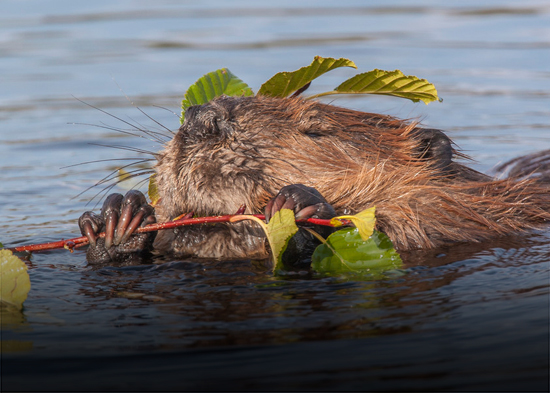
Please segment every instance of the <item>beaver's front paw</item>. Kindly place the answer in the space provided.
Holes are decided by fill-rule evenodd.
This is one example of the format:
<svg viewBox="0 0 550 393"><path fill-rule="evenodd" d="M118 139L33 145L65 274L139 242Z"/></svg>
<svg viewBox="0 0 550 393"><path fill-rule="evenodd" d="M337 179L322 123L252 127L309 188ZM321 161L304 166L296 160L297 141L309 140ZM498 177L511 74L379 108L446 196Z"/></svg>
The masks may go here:
<svg viewBox="0 0 550 393"><path fill-rule="evenodd" d="M124 196L120 194L112 194L107 197L103 205L100 215L90 212L85 212L79 219L79 226L82 234L88 238L90 245L87 252L87 260L91 263L124 262L131 259L144 252L152 249L152 245L156 232L151 232L133 235L134 231L138 228L155 222L154 209L148 204L144 195L140 191L132 190ZM104 238L97 237L100 232L105 232Z"/></svg>
<svg viewBox="0 0 550 393"><path fill-rule="evenodd" d="M282 188L275 198L268 203L265 209L265 213L267 221L278 211L285 208L293 210L295 214L296 219L316 218L327 219L335 217L336 213L334 209L316 189L300 184L294 184ZM286 266L293 267L303 267L311 264L311 255L319 243L317 239L304 229L300 229L290 241L283 256L283 262ZM316 231L325 238L331 234L334 230L330 227L314 225Z"/></svg>
<svg viewBox="0 0 550 393"><path fill-rule="evenodd" d="M334 209L316 189L300 184L294 184L283 187L279 192L276 197L271 200L267 205L265 209L265 214L268 221L277 211L286 208L294 211L296 219L316 218L327 219L335 217L336 213Z"/></svg>

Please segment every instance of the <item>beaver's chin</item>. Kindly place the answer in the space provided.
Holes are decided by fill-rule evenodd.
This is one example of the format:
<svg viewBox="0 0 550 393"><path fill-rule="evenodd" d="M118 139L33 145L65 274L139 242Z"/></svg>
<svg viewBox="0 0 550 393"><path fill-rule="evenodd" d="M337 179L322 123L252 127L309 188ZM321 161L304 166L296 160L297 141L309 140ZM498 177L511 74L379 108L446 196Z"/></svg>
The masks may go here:
<svg viewBox="0 0 550 393"><path fill-rule="evenodd" d="M251 200L250 195L244 195L238 190L227 189L222 192L215 192L213 191L202 197L198 197L193 200L188 200L188 205L184 208L180 208L181 212L180 214L185 214L189 212L193 212L195 216L201 217L227 215L232 214L239 214L250 213L255 210Z"/></svg>

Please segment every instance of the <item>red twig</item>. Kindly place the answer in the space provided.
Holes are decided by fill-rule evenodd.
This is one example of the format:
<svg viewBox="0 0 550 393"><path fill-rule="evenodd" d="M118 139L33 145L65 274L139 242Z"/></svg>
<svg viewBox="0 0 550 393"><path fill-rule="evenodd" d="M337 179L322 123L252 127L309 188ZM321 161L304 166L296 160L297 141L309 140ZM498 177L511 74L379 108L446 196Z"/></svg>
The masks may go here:
<svg viewBox="0 0 550 393"><path fill-rule="evenodd" d="M234 215L219 216L192 218L185 218L168 222L151 224L137 229L134 233L141 233L175 228L182 226L209 223L229 222ZM74 247L84 246L88 243L88 239L84 236L76 238L62 240L54 242L38 244L7 248L13 252L34 251L39 251L66 248L72 251ZM310 218L308 219L295 220L299 224L309 223L311 224L327 226L333 226L328 219L320 219ZM265 220L265 215L253 215L261 220ZM106 235L102 232L97 237L103 237Z"/></svg>

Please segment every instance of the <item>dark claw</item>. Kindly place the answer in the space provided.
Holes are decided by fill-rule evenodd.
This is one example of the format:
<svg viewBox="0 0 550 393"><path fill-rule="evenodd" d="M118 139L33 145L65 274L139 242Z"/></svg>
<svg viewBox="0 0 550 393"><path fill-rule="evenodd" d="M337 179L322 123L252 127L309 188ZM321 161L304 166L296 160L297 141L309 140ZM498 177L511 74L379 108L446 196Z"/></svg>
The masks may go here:
<svg viewBox="0 0 550 393"><path fill-rule="evenodd" d="M123 196L120 194L110 194L106 199L103 205L102 209L101 214L104 218L105 222L105 248L108 249L112 246L115 234L115 230L119 219L120 211L120 207L122 202Z"/></svg>
<svg viewBox="0 0 550 393"><path fill-rule="evenodd" d="M275 198L274 198L269 201L264 210L266 221L267 219L268 223L271 218L271 214L272 208Z"/></svg>
<svg viewBox="0 0 550 393"><path fill-rule="evenodd" d="M113 242L115 245L119 245L124 235L126 230L130 224L133 216L133 209L131 205L124 205L122 208L116 229L115 229Z"/></svg>
<svg viewBox="0 0 550 393"><path fill-rule="evenodd" d="M299 211L295 214L295 218L298 219L305 219L310 218L318 212L320 204L318 204L314 205L308 206Z"/></svg>
<svg viewBox="0 0 550 393"><path fill-rule="evenodd" d="M138 210L138 211L129 224L126 228L120 239L119 243L125 243L139 226L144 226L143 224L147 225L156 221L153 215L153 208L149 205L142 205Z"/></svg>
<svg viewBox="0 0 550 393"><path fill-rule="evenodd" d="M267 206L266 205L265 213L267 221L269 221L274 214L278 211L281 210L286 202L286 197L283 193L282 195L282 189L277 196L269 202ZM293 206L289 208L293 209Z"/></svg>
<svg viewBox="0 0 550 393"><path fill-rule="evenodd" d="M92 226L90 222L84 222L82 225L82 232L84 236L86 236L89 242L93 247L94 245L95 247L97 238L95 234Z"/></svg>
<svg viewBox="0 0 550 393"><path fill-rule="evenodd" d="M120 210L120 217L115 231L114 242L115 245L119 245L124 237L130 225L137 210L142 206L147 204L145 197L142 193L136 190L131 190L124 196ZM133 228L128 235L128 238L133 232ZM145 212L140 216L143 218ZM137 224L134 228L137 228Z"/></svg>
<svg viewBox="0 0 550 393"><path fill-rule="evenodd" d="M79 219L79 226L81 230L81 234L87 237L90 244L96 246L97 236L104 224L103 217L99 216L92 212L85 212Z"/></svg>
<svg viewBox="0 0 550 393"><path fill-rule="evenodd" d="M118 220L118 213L114 212L113 212L106 217L105 239L105 248L109 249L112 245L115 231L115 226Z"/></svg>
<svg viewBox="0 0 550 393"><path fill-rule="evenodd" d="M294 200L292 199L287 199L284 203L281 209L294 209L296 204Z"/></svg>
<svg viewBox="0 0 550 393"><path fill-rule="evenodd" d="M283 187L274 199L269 201L265 209L265 213L267 221L278 211L284 208L294 210L297 219L301 219L313 217L320 218L332 218L337 214L332 207L316 189L300 184L296 184Z"/></svg>

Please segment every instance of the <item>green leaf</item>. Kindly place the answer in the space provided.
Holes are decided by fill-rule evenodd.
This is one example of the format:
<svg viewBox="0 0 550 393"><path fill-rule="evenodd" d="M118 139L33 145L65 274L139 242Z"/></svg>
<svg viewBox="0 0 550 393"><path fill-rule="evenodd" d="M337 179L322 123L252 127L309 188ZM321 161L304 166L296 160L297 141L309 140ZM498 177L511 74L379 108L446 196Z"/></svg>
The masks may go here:
<svg viewBox="0 0 550 393"><path fill-rule="evenodd" d="M200 78L192 85L187 90L182 101L182 110L180 122L183 124L186 109L192 106L204 104L217 97L222 95L235 96L253 96L254 94L247 84L230 72L226 67L206 74Z"/></svg>
<svg viewBox="0 0 550 393"><path fill-rule="evenodd" d="M289 241L294 235L298 231L298 227L296 226L294 212L289 209L282 209L275 213L268 224L253 215L237 215L231 218L229 222L236 222L244 220L252 220L259 224L263 230L268 240L268 243L271 249L272 259L274 263L273 270L281 268L282 260L282 256L287 246Z"/></svg>
<svg viewBox="0 0 550 393"><path fill-rule="evenodd" d="M335 217L330 221L333 225L337 227L343 225L340 220L350 220L358 229L360 234L363 241L367 241L369 237L373 234L374 228L376 222L375 213L375 207L372 207L361 212L355 215L346 215Z"/></svg>
<svg viewBox="0 0 550 393"><path fill-rule="evenodd" d="M390 71L385 71L376 69L368 72L359 74L347 80L340 85L333 91L318 94L308 98L315 98L327 95L336 94L375 94L395 96L412 100L414 102L422 101L426 104L439 99L435 86L424 79L420 79L415 76L405 76L400 70Z"/></svg>
<svg viewBox="0 0 550 393"><path fill-rule="evenodd" d="M0 304L2 307L7 306L11 306L21 310L23 302L24 302L30 289L30 279L27 270L27 266L17 257L13 255L11 251L7 250L0 250L0 294L1 292Z"/></svg>
<svg viewBox="0 0 550 393"><path fill-rule="evenodd" d="M156 181L156 174L153 173L150 177L149 180L148 191L148 195L151 201L151 205L154 206L158 203L159 199L158 189Z"/></svg>
<svg viewBox="0 0 550 393"><path fill-rule="evenodd" d="M120 168L118 170L118 182L123 182L128 180L132 178L131 174L124 169Z"/></svg>
<svg viewBox="0 0 550 393"><path fill-rule="evenodd" d="M258 95L277 97L286 97L308 84L313 80L327 72L340 67L350 67L357 68L353 62L344 58L337 59L331 58L323 58L317 55L311 64L292 72L281 72L276 74L262 85L258 91Z"/></svg>
<svg viewBox="0 0 550 393"><path fill-rule="evenodd" d="M282 209L274 214L267 225L267 236L272 252L275 268L280 268L282 263L282 256L287 247L289 241L298 230L295 220L294 212L289 209Z"/></svg>
<svg viewBox="0 0 550 393"><path fill-rule="evenodd" d="M318 272L335 274L348 273L359 273L378 276L385 271L400 268L402 264L402 260L393 247L391 240L384 234L375 230L372 235L367 241L363 241L357 228L344 228L330 235L326 240L326 244L322 244L316 248L312 256L312 268Z"/></svg>

